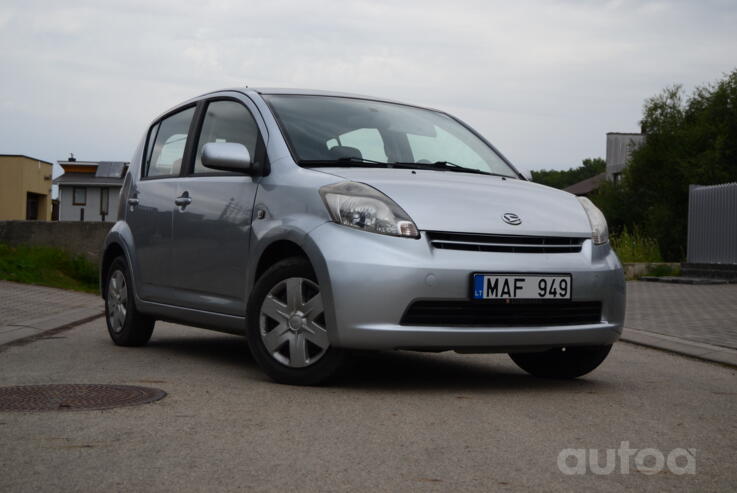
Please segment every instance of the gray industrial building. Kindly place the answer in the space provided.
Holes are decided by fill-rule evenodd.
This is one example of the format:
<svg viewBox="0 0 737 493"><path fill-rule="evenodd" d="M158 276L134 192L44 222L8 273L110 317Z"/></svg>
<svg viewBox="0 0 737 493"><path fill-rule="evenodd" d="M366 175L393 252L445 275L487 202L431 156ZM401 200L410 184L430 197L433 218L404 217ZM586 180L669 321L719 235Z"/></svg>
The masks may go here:
<svg viewBox="0 0 737 493"><path fill-rule="evenodd" d="M606 181L611 181L617 184L621 178L624 169L627 165L630 159L632 152L644 142L645 138L645 134L635 133L610 132L606 134L606 169L604 173L581 181L565 188L565 191L572 193L578 196L586 196L594 192Z"/></svg>
<svg viewBox="0 0 737 493"><path fill-rule="evenodd" d="M606 149L606 176L607 180L617 183L620 179L621 175L629 160L633 151L643 143L645 139L645 135L638 133L629 133L607 132Z"/></svg>
<svg viewBox="0 0 737 493"><path fill-rule="evenodd" d="M72 157L66 161L57 161L64 170L64 174L55 179L53 183L59 187L59 221L80 221L84 222L95 221L113 222L116 217L119 194L129 163L125 162L99 161L78 161Z"/></svg>

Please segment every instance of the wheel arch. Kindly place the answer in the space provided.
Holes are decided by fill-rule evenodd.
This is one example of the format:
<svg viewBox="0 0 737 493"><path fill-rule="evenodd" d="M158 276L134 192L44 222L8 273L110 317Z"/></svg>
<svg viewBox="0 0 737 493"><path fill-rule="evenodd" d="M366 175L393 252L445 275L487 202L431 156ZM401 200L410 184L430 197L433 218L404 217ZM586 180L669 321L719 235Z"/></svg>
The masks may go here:
<svg viewBox="0 0 737 493"><path fill-rule="evenodd" d="M254 273L254 281L258 280L266 270L278 262L287 258L294 257L302 257L310 261L309 257L303 248L298 244L293 241L286 239L281 239L273 242L268 245L261 254Z"/></svg>
<svg viewBox="0 0 737 493"><path fill-rule="evenodd" d="M130 232L125 224L120 221L115 224L106 237L103 247L99 266L100 278L100 294L105 299L106 281L110 266L116 257L123 256L128 266L128 269L135 292L135 270L131 260L129 246L129 242L125 240L127 237L132 238Z"/></svg>
<svg viewBox="0 0 737 493"><path fill-rule="evenodd" d="M331 282L325 258L317 245L307 232L287 231L281 230L282 234L274 235L268 242L261 239L262 248L255 252L254 259L249 270L250 276L248 287L248 296L253 291L253 287L261 275L272 265L286 258L298 256L307 259L312 267L323 294L326 322L332 339L338 343Z"/></svg>

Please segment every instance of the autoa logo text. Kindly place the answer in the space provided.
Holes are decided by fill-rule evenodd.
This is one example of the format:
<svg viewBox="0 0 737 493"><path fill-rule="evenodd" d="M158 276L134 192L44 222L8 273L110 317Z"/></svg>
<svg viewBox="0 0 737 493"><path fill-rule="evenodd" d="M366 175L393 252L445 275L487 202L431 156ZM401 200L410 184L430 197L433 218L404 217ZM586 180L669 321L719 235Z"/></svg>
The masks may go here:
<svg viewBox="0 0 737 493"><path fill-rule="evenodd" d="M631 449L629 441L623 441L618 449L576 449L570 448L561 450L557 459L557 464L560 471L567 475L583 475L589 473L597 475L606 475L618 472L622 474L629 474L631 470L631 463L634 462L634 468L637 472L647 475L659 474L665 468L675 475L696 474L696 449L675 448L666 454L655 448Z"/></svg>

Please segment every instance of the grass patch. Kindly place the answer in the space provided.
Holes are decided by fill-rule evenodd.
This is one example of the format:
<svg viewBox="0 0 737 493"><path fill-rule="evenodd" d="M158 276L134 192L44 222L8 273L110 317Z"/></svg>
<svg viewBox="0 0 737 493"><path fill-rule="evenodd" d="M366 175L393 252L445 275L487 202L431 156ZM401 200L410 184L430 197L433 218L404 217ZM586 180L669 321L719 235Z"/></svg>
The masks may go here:
<svg viewBox="0 0 737 493"><path fill-rule="evenodd" d="M39 246L11 246L0 243L0 279L11 281L93 293L98 293L98 267L81 255L74 255L53 247Z"/></svg>
<svg viewBox="0 0 737 493"><path fill-rule="evenodd" d="M643 234L636 228L631 232L624 228L620 234L611 236L610 239L611 245L623 263L646 262L662 262L662 257L656 240Z"/></svg>

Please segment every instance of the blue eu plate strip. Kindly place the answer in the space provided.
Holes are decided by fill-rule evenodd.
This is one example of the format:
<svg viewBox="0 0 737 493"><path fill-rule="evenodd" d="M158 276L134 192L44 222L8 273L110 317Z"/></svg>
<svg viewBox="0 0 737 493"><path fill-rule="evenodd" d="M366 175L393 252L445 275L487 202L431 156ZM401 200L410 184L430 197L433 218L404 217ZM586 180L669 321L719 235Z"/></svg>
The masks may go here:
<svg viewBox="0 0 737 493"><path fill-rule="evenodd" d="M484 275L474 275L474 286L473 299L483 299L483 291Z"/></svg>

